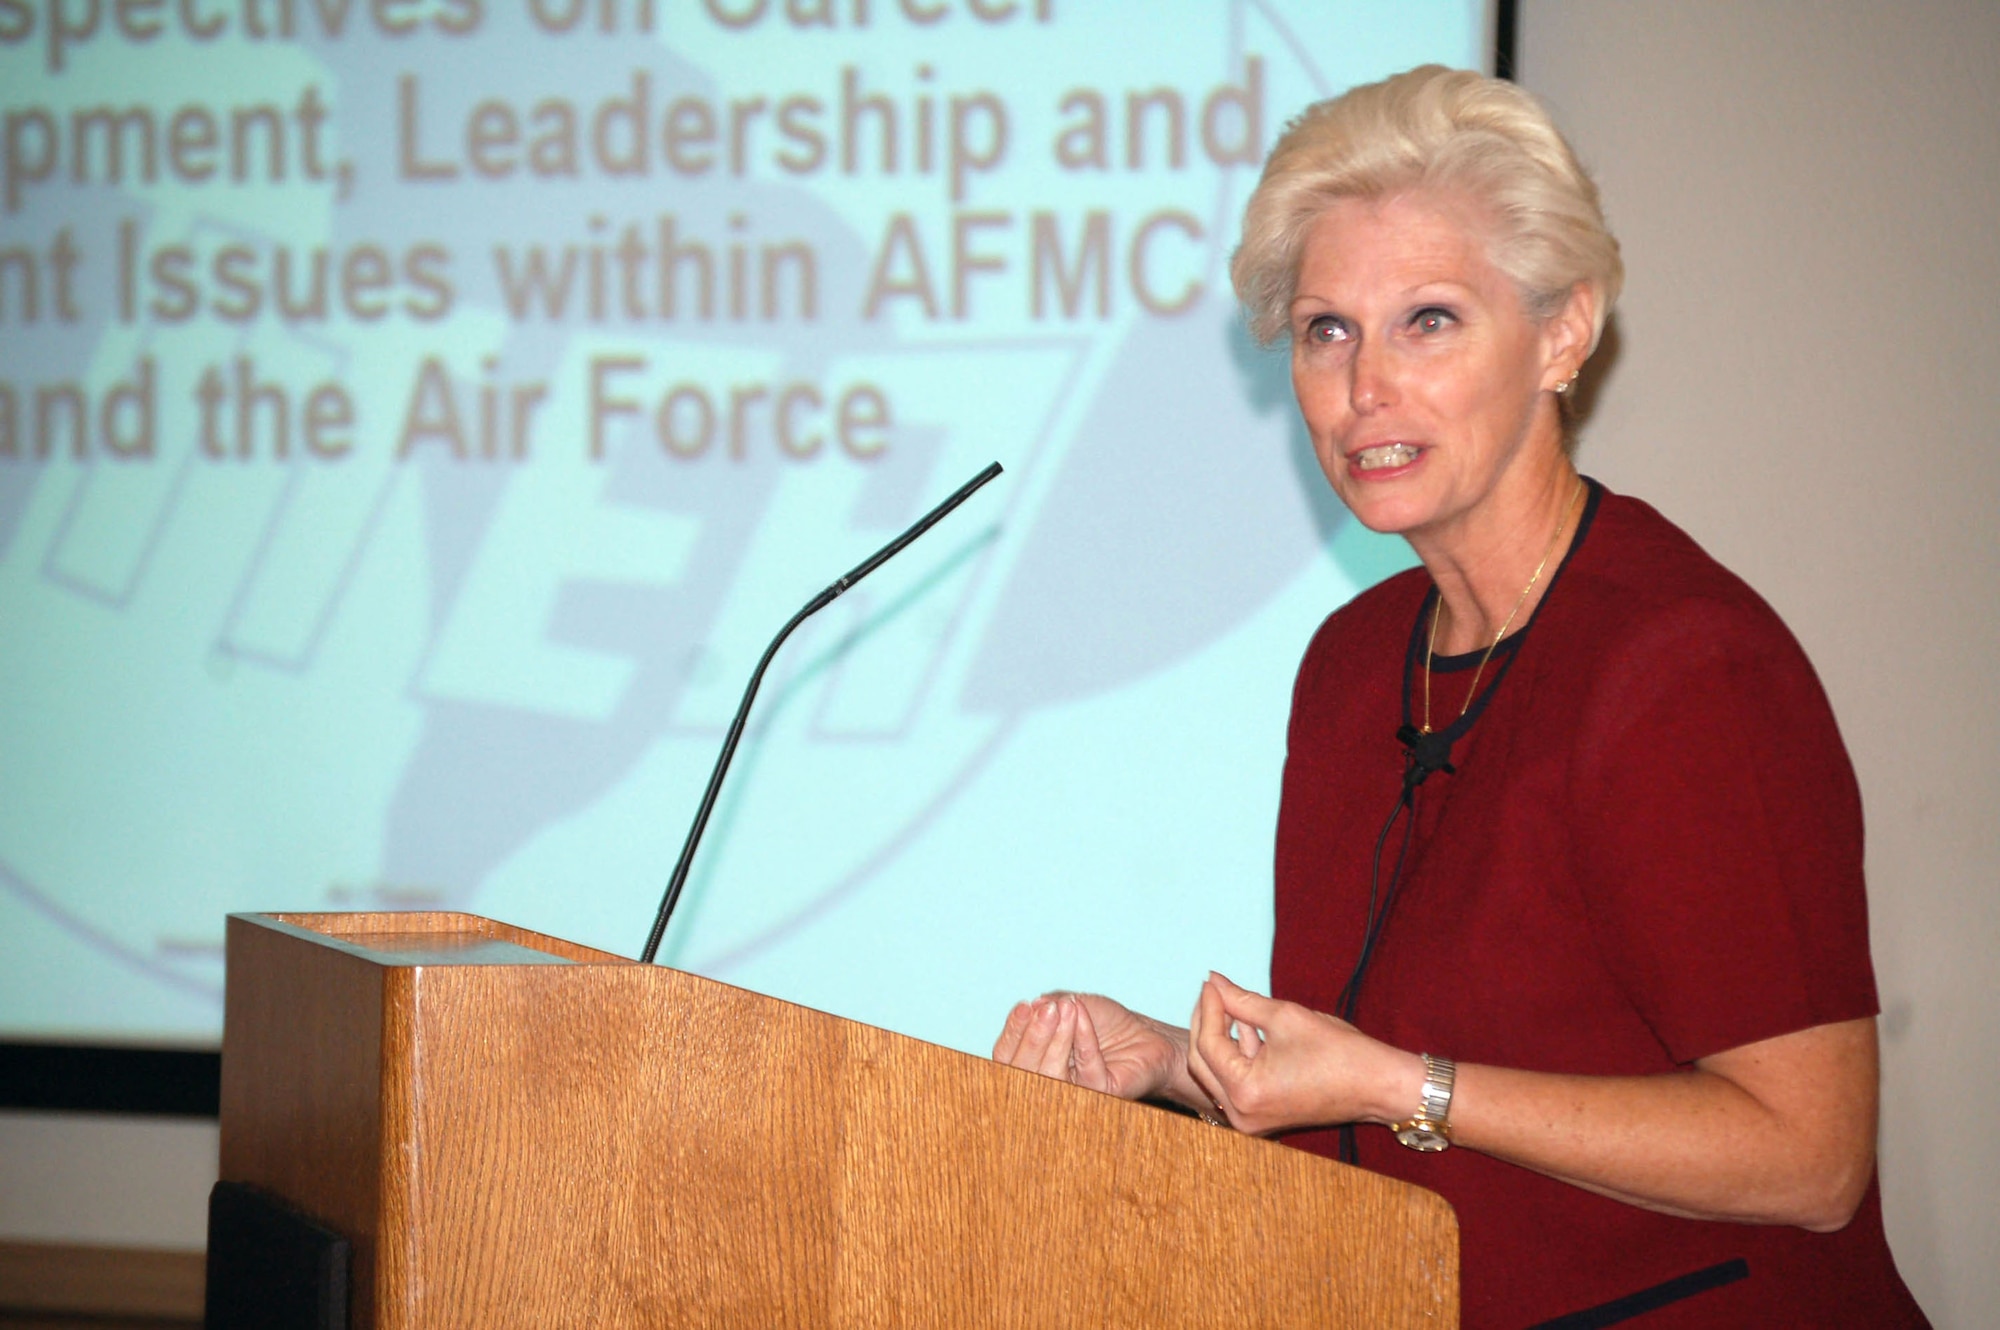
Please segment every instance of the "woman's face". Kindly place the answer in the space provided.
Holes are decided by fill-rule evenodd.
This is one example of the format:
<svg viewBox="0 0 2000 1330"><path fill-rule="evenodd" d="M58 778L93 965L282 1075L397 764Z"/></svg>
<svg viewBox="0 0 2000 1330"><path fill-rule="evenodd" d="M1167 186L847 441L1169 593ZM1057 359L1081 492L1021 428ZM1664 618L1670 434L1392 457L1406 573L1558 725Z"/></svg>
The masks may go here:
<svg viewBox="0 0 2000 1330"><path fill-rule="evenodd" d="M1414 192L1379 200L1343 199L1324 211L1308 233L1290 313L1293 385L1321 467L1348 509L1371 530L1403 533L1423 552L1424 540L1473 533L1484 519L1506 519L1513 498L1531 503L1547 491L1536 486L1567 466L1552 389L1575 371L1588 336L1587 296L1573 297L1567 309L1543 323L1528 318L1512 281L1489 262L1475 209L1454 195Z"/></svg>

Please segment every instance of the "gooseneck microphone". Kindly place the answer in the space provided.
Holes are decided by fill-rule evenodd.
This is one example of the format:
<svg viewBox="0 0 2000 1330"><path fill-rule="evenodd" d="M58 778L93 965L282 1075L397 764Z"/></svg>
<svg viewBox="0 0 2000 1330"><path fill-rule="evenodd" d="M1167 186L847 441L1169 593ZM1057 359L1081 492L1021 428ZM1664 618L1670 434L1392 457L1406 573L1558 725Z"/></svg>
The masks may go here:
<svg viewBox="0 0 2000 1330"><path fill-rule="evenodd" d="M671 877L639 961L651 965L687 878L696 848L715 805L723 781L746 724L748 714L767 668L782 644L799 624L820 610L901 551L992 479L1003 473L1000 463L993 462L888 544L812 598L783 626L768 646L751 677L727 735L685 843Z"/></svg>

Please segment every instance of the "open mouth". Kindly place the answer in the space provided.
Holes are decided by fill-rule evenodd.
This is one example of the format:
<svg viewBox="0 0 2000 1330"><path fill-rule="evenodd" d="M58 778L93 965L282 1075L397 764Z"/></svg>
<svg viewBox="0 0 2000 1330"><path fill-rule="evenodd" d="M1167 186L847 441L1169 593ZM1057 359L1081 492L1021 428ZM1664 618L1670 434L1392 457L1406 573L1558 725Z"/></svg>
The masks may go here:
<svg viewBox="0 0 2000 1330"><path fill-rule="evenodd" d="M1403 466L1415 461L1419 451L1415 446L1401 443L1391 443L1363 449L1354 454L1352 460L1358 469L1366 471Z"/></svg>

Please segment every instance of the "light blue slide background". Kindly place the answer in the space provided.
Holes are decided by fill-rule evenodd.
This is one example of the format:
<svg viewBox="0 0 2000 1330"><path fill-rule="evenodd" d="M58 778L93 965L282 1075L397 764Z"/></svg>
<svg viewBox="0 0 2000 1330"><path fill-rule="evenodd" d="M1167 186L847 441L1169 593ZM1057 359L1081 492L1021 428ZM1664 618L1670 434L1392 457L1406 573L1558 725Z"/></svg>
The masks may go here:
<svg viewBox="0 0 2000 1330"><path fill-rule="evenodd" d="M1486 63L1483 4L1274 0L1158 4L1056 0L1052 20L977 24L963 4L929 27L876 0L867 27L793 28L776 0L762 24L731 32L694 3L660 0L652 33L537 35L516 3L489 3L475 36L136 43L99 37L53 75L34 40L0 45L0 109L295 101L307 82L324 89L352 193L298 179L238 186L51 180L0 219L0 249L45 247L66 227L81 250L81 318L26 320L19 287L0 289L0 381L16 393L15 455L0 450L0 1037L210 1045L220 1036L223 917L228 911L451 907L636 955L743 681L770 634L803 601L992 459L1007 473L903 556L798 633L774 668L664 951L668 963L946 1044L984 1052L1009 1001L1051 986L1094 987L1179 1018L1209 967L1261 985L1267 968L1271 844L1291 670L1323 614L1409 557L1348 523L1303 449L1282 357L1246 343L1224 273L1254 166L1213 164L1200 148L1202 100L1261 68L1260 148L1307 102L1417 62ZM940 172L825 169L797 175L756 156L742 177L399 182L397 77L421 80L424 148L441 158L476 100L604 99L648 70L655 100L837 95L842 65L903 106L990 91L1009 111L1008 154L954 201ZM494 246L577 244L670 213L688 237L807 240L818 256L818 317L510 320L491 270ZM153 245L445 245L457 299L443 320L119 319L111 261L122 219ZM583 445L589 363L608 356L644 360L618 391L653 402L675 384L879 384L895 418L880 456L786 460L768 442L682 461L663 452L643 415L615 421L599 461ZM361 424L343 461L207 458L190 394L200 368L243 356L296 393L330 377L349 385ZM396 430L425 357L447 365L464 402L488 380L550 384L529 459L456 460L437 442L396 458ZM159 366L157 455L34 458L25 435L34 385L72 379L101 394L147 356ZM1109 214L1109 313L1031 308L1032 215L1050 213L1073 242L1093 209ZM1181 167L1152 140L1145 169L1124 169L1126 92L1178 89L1194 120ZM863 310L886 230L907 213L944 308L932 319L914 297ZM1100 89L1111 113L1112 169L1066 172L1051 158L1065 94ZM1182 312L1150 315L1131 294L1127 248L1139 221L1170 212L1143 258L1152 291L1198 291ZM973 248L1001 266L968 276L969 318L951 317L953 214L979 214Z"/></svg>

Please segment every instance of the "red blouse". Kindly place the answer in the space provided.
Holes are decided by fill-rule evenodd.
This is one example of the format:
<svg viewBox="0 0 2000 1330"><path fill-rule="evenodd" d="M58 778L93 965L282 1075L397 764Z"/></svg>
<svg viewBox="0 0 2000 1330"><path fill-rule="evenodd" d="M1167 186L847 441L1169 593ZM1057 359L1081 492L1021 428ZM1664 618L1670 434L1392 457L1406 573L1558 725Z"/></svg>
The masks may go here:
<svg viewBox="0 0 2000 1330"><path fill-rule="evenodd" d="M1669 1074L1722 1049L1878 1011L1868 944L1859 793L1824 692L1796 641L1762 599L1648 506L1594 487L1577 537L1528 628L1514 634L1487 666L1473 711L1452 731L1451 765L1422 784L1394 902L1359 990L1355 1018L1362 1030L1397 1047L1512 1068L1587 1074ZM1460 1216L1465 1327L1608 1326L1639 1316L1644 1326L1924 1326L1887 1250L1875 1187L1840 1233L1676 1219L1596 1196L1467 1149L1416 1154L1379 1127L1355 1128L1357 1163L1443 1193ZM1431 582L1415 569L1367 591L1327 619L1310 646L1296 683L1278 834L1274 995L1332 1012L1355 963L1370 895L1370 855L1400 792L1405 759L1395 731L1422 711L1422 651ZM1457 717L1478 654L1433 662L1433 725ZM1334 1155L1337 1131L1289 1136L1298 1147ZM1405 830L1399 822L1381 854L1385 889Z"/></svg>

